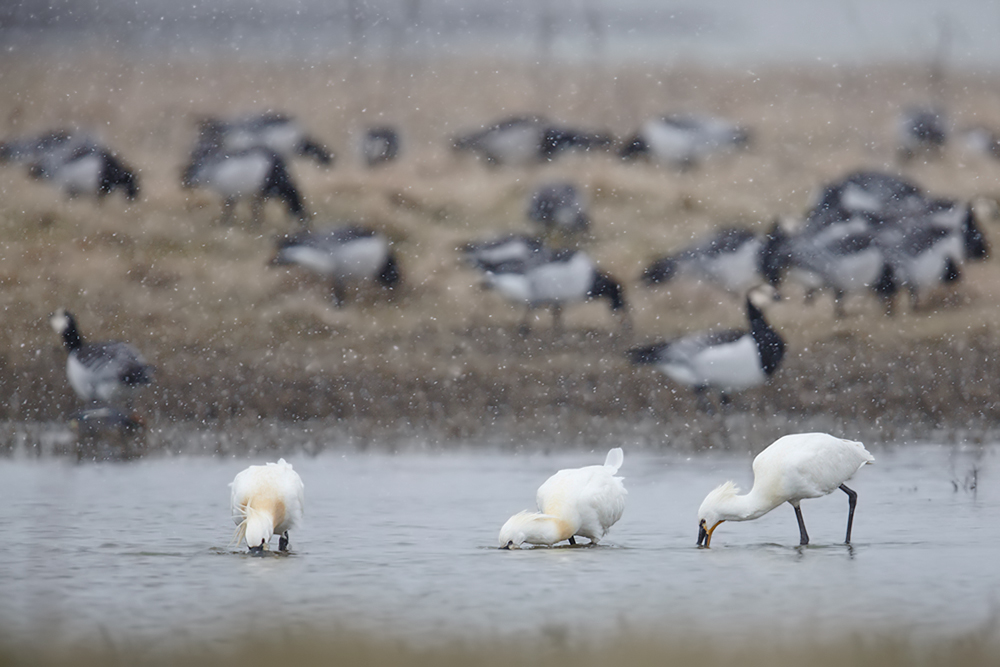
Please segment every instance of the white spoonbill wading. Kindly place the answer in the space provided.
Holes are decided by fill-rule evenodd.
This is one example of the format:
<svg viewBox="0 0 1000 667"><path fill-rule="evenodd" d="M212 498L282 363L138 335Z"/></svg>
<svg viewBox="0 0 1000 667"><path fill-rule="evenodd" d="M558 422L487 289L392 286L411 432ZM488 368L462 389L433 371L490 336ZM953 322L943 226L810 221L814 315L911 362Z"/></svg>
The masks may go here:
<svg viewBox="0 0 1000 667"><path fill-rule="evenodd" d="M231 503L233 518L238 527L233 541L238 544L245 539L251 553L263 553L274 533L279 535L279 550L287 551L289 543L288 531L300 524L303 514L303 482L292 466L282 458L276 463L270 462L265 465L253 465L238 473L230 485L232 490Z"/></svg>
<svg viewBox="0 0 1000 667"><path fill-rule="evenodd" d="M753 461L754 483L750 492L741 496L733 481L726 482L710 492L703 502L698 512L699 524L698 546L709 547L713 532L724 521L744 521L757 519L786 501L793 506L800 530L800 545L807 545L809 541L800 508L800 500L824 496L839 488L847 494L849 499L849 510L845 543L850 544L857 494L845 485L862 466L874 462L874 458L861 443L843 439L825 433L803 433L783 436L766 448Z"/></svg>
<svg viewBox="0 0 1000 667"><path fill-rule="evenodd" d="M502 549L520 548L522 543L550 546L564 540L575 546L575 535L588 538L595 545L620 518L624 509L626 491L621 477L614 476L624 461L622 448L613 448L609 452L603 465L596 465L558 471L538 488L536 501L539 512L523 511L511 517L499 531L499 544Z"/></svg>

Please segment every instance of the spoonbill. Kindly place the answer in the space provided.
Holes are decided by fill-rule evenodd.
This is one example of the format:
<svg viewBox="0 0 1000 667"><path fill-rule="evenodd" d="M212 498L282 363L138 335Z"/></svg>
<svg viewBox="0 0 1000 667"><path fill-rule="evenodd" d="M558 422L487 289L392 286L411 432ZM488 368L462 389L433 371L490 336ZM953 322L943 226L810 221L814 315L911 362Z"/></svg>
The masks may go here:
<svg viewBox="0 0 1000 667"><path fill-rule="evenodd" d="M699 527L698 546L709 547L714 530L724 521L744 521L757 519L786 501L793 506L800 530L800 545L808 545L809 539L800 508L800 500L824 496L839 488L847 494L849 501L849 510L845 543L850 544L857 493L845 485L863 465L874 462L874 458L861 443L822 433L784 435L764 450L753 460L754 484L749 493L740 496L738 487L730 480L709 493L698 510Z"/></svg>
<svg viewBox="0 0 1000 667"><path fill-rule="evenodd" d="M278 550L287 551L289 543L288 531L300 524L303 514L303 482L292 466L283 459L263 465L252 465L237 474L232 483L231 505L234 522L238 525L233 541L238 544L245 539L251 553L263 553L274 533L280 535Z"/></svg>
<svg viewBox="0 0 1000 667"><path fill-rule="evenodd" d="M520 548L522 543L550 546L564 540L575 546L575 535L588 538L595 545L620 518L624 509L626 491L621 477L615 476L623 461L623 450L617 447L610 450L603 465L595 465L558 471L542 484L537 491L536 501L539 512L522 511L510 518L499 531L499 544L502 549Z"/></svg>

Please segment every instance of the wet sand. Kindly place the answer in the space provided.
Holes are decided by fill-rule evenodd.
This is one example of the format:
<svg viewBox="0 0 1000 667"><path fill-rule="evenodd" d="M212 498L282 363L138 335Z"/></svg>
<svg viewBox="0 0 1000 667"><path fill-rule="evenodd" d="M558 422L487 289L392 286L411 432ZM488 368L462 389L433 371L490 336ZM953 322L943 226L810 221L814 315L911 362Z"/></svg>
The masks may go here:
<svg viewBox="0 0 1000 667"><path fill-rule="evenodd" d="M9 420L0 448L13 449L14 433L36 434L40 424L63 421L81 406L64 379L65 354L46 317L61 305L75 312L86 337L130 340L157 366L156 383L137 403L159 448L181 449L187 436L169 437L179 422L253 433L293 421L366 446L396 441L574 444L617 437L654 447L737 447L788 431L821 428L880 440L993 438L999 420L1000 270L995 259L967 266L955 290L933 296L929 307L913 313L903 301L892 319L865 296L848 300L849 318L835 320L828 297L807 305L793 288L768 316L788 341L787 358L769 386L737 395L728 414L705 415L690 393L648 368L630 368L622 353L628 346L709 327L742 325L740 300L703 286L677 283L669 289L643 289L636 280L648 260L724 223L764 229L778 216L801 216L819 185L862 167L902 172L934 195L974 200L1000 194L1000 164L951 145L940 158L894 163L894 117L905 105L943 100L954 126L1000 125L1000 76L952 72L933 80L921 66L775 68L751 72L694 67L552 67L544 70L503 62L265 64L258 62L146 62L94 52L67 63L0 57L0 124L4 138L69 125L92 130L141 172L142 194L138 202L69 200L12 166L0 168L0 299L5 327L0 328L0 419ZM272 109L292 112L339 157L330 171L300 160L292 166L315 224L352 219L380 228L394 240L405 282L390 297L366 288L336 310L326 285L301 271L268 267L276 236L296 226L272 203L261 226L252 226L245 207L232 227L219 224L220 203L208 193L181 190L178 176L202 116ZM583 187L592 204L593 234L582 244L604 269L624 282L633 317L632 331L620 331L604 304L571 307L562 336L540 315L528 339L517 333L522 311L477 287L477 275L462 266L454 248L469 239L528 228L524 215L528 195L538 183L570 177ZM532 112L625 136L647 117L671 111L705 111L747 124L755 134L750 151L711 159L690 171L621 162L606 154L573 155L536 167L493 169L448 150L450 135L512 114ZM362 167L354 149L365 126L389 122L401 128L404 153L398 162L373 171ZM985 232L996 247L996 220L984 215Z"/></svg>

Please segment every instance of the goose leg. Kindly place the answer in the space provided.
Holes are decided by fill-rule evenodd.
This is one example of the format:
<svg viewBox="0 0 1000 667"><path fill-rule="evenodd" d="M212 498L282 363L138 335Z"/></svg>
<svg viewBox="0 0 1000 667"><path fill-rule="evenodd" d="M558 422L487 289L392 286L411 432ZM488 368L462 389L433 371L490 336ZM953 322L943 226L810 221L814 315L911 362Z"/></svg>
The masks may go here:
<svg viewBox="0 0 1000 667"><path fill-rule="evenodd" d="M228 226L232 224L235 214L234 210L236 203L236 198L232 197L229 197L224 200L223 205L222 215L220 219L220 224L224 226Z"/></svg>
<svg viewBox="0 0 1000 667"><path fill-rule="evenodd" d="M552 304L551 309L553 320L553 329L556 337L561 337L563 332L562 313L561 305L557 304Z"/></svg>
<svg viewBox="0 0 1000 667"><path fill-rule="evenodd" d="M343 284L338 280L334 280L332 287L333 298L335 306L339 308L343 306L345 298L345 289Z"/></svg>
<svg viewBox="0 0 1000 667"><path fill-rule="evenodd" d="M715 415L714 407L708 396L708 392L707 387L700 386L694 388L695 396L696 396L699 408L708 415Z"/></svg>
<svg viewBox="0 0 1000 667"><path fill-rule="evenodd" d="M280 551L288 551L289 542L288 531L284 531L286 532L279 538L279 544L278 546Z"/></svg>
<svg viewBox="0 0 1000 667"><path fill-rule="evenodd" d="M254 196L251 201L251 222L253 226L259 226L263 217L264 199L260 196Z"/></svg>
<svg viewBox="0 0 1000 667"><path fill-rule="evenodd" d="M851 538L853 520L857 499L857 493L842 483L839 488L847 494L849 499L849 512L845 544L850 544Z"/></svg>
<svg viewBox="0 0 1000 667"><path fill-rule="evenodd" d="M846 316L846 312L844 304L845 293L839 289L834 292L834 311L836 319L844 319Z"/></svg>
<svg viewBox="0 0 1000 667"><path fill-rule="evenodd" d="M523 337L527 337L530 333L531 326L530 328L529 320L533 314L533 310L531 306L527 306L521 323L519 327L519 334Z"/></svg>
<svg viewBox="0 0 1000 667"><path fill-rule="evenodd" d="M800 532L800 546L804 546L809 544L809 537L806 529L801 511L799 505L793 505L794 508Z"/></svg>

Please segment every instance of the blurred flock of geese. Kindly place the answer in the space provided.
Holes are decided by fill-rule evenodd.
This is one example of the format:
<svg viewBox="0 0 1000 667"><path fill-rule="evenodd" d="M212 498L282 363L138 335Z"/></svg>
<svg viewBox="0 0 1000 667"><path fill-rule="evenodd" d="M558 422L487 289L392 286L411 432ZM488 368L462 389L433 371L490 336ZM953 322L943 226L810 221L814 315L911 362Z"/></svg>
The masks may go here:
<svg viewBox="0 0 1000 667"><path fill-rule="evenodd" d="M833 295L837 316L843 316L845 296L869 293L891 314L900 291L919 309L926 293L959 280L966 262L984 260L990 252L970 202L940 198L896 174L861 170L819 187L820 194L800 222L778 221L764 234L727 226L651 262L635 281L648 287L686 279L710 284L745 300L746 329L698 331L673 340L651 342L626 352L632 363L652 365L674 381L698 393L704 409L712 409L711 395L725 402L732 393L765 383L780 365L785 351L784 339L766 320L766 310L788 280L804 286L808 299L822 291ZM335 155L290 115L268 112L259 115L202 120L179 184L214 192L222 202L221 222L235 222L240 202L248 202L252 221L258 221L267 200L277 200L297 228L278 239L272 264L300 266L329 278L335 307L345 306L348 286L367 282L391 291L407 274L388 237L360 224L314 225L307 202L287 163L302 156L328 168L336 162ZM527 203L526 217L534 232L471 239L459 250L469 270L479 272L480 282L525 310L521 333L527 336L534 309L550 309L556 331L562 330L562 310L584 300L604 299L621 327L631 327L626 286L571 243L593 225L581 188L569 181L538 183ZM752 148L752 130L712 116L670 115L651 119L625 138L559 124L537 115L507 118L450 139L455 152L476 154L489 168L501 169L551 161L570 151L607 152L609 159L646 160L682 170L695 169L716 154ZM140 174L112 149L77 130L55 130L38 135L10 138L0 145L0 162L17 165L71 197L108 197L119 193L133 201L141 196ZM154 378L152 369L135 347L123 342L86 343L71 312L62 309L50 318L68 353L67 372L71 386L88 407L80 418L101 425L129 425L129 396ZM901 161L934 155L951 136L943 115L932 109L913 109L900 114L897 141ZM403 143L395 127L369 127L360 146L363 161L370 169L401 158ZM967 145L1000 160L1000 139L989 129L976 128L963 133Z"/></svg>

